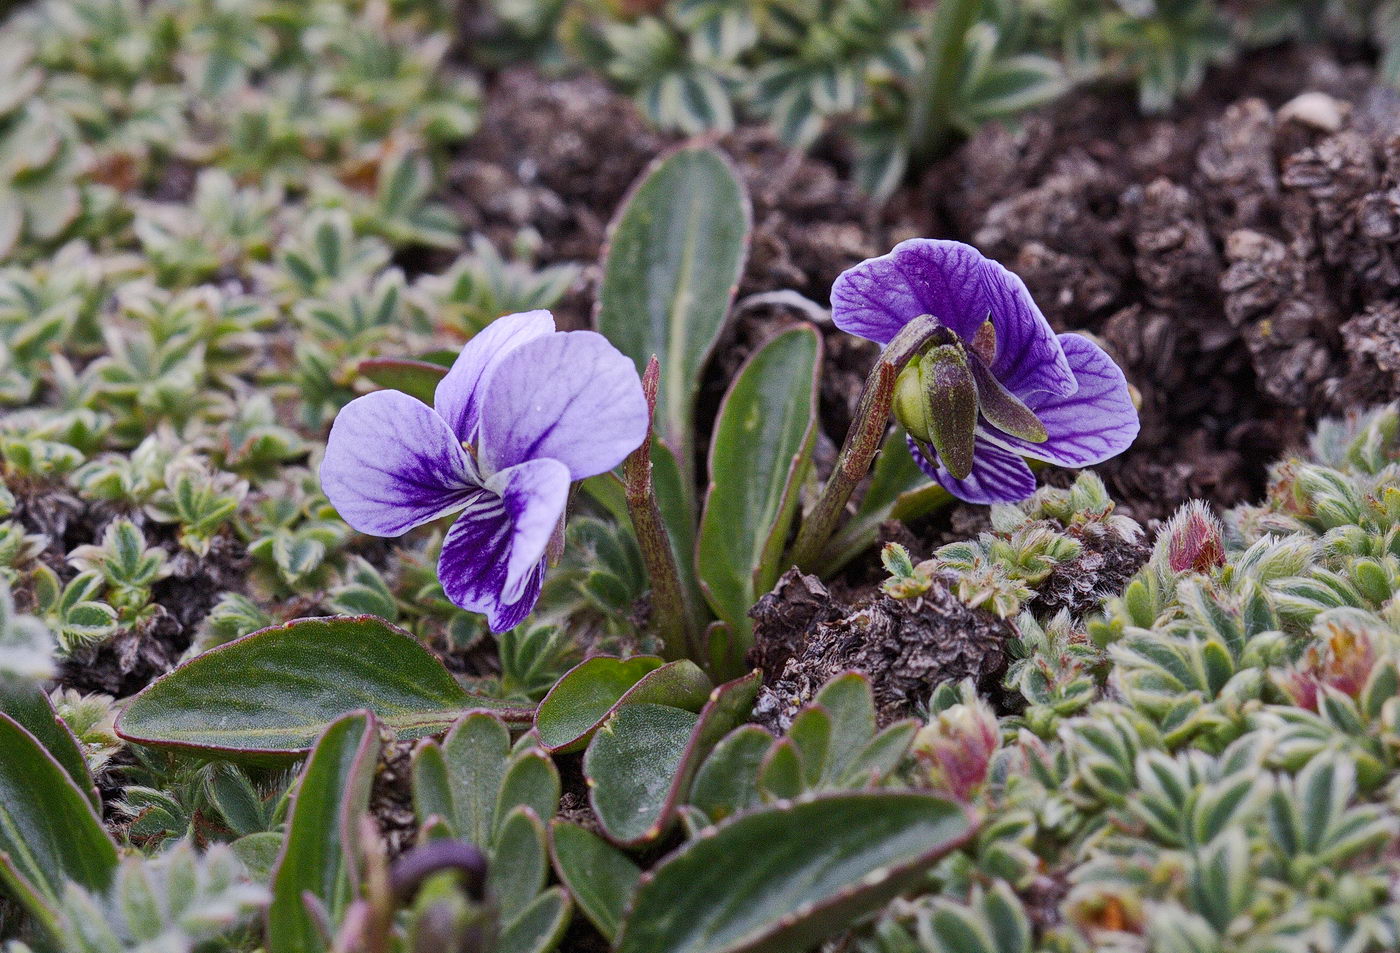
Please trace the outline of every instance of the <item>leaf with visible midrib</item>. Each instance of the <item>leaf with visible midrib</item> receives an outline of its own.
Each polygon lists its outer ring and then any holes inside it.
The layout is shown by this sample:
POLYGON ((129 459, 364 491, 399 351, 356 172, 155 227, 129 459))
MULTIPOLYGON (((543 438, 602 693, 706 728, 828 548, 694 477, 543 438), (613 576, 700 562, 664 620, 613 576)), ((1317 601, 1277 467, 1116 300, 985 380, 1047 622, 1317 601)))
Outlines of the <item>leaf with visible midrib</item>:
POLYGON ((331 724, 318 741, 302 773, 289 820, 287 838, 272 879, 272 901, 267 913, 267 945, 269 953, 319 953, 324 947, 317 926, 306 909, 304 895, 309 894, 322 904, 332 918, 332 932, 351 895, 357 866, 357 824, 367 808, 380 748, 376 719, 368 712, 353 712, 331 724))
POLYGON ((781 333, 751 357, 739 373, 722 403, 710 450, 710 482, 701 523, 696 563, 709 603, 719 617, 728 624, 743 646, 747 646, 752 625, 747 613, 761 594, 771 589, 780 574, 780 560, 798 501, 798 490, 810 467, 812 448, 815 442, 821 343, 815 329, 806 325, 781 333))
POLYGON ((611 227, 596 317, 597 328, 636 363, 639 374, 653 354, 661 361, 661 389, 658 395, 657 424, 664 440, 677 454, 683 473, 693 473, 693 411, 702 369, 722 331, 747 252, 751 213, 743 185, 725 157, 713 148, 689 146, 678 149, 657 162, 642 176, 611 227))
POLYGON ((306 751, 328 724, 347 712, 367 708, 405 740, 443 731, 470 709, 490 709, 511 722, 527 721, 533 712, 467 693, 440 661, 403 630, 375 616, 302 618, 265 629, 204 653, 166 675, 135 696, 117 722, 117 733, 127 740, 143 744, 218 751, 223 755, 294 755, 306 751))
POLYGON ((957 804, 915 791, 819 795, 808 800, 755 810, 720 824, 711 834, 691 840, 652 869, 637 890, 616 944, 617 953, 753 953, 801 953, 914 884, 940 856, 962 845, 975 830, 968 813, 957 804))
POLYGON ((97 892, 108 888, 117 865, 117 852, 83 791, 38 740, 11 717, 0 712, 0 882, 40 920, 46 919, 45 904, 56 903, 70 881, 97 892))

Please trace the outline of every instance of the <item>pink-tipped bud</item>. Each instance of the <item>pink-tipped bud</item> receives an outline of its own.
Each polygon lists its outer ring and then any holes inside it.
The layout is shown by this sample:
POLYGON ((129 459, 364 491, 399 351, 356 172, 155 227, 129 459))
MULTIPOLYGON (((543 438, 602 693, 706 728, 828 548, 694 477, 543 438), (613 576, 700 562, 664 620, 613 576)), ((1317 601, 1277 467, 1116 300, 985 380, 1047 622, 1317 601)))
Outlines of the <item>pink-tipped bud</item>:
POLYGON ((1177 573, 1195 572, 1207 573, 1226 564, 1222 525, 1204 502, 1193 500, 1179 509, 1168 522, 1159 535, 1158 546, 1172 572, 1177 573))
POLYGON ((992 758, 1000 746, 1000 736, 996 715, 979 697, 965 703, 953 705, 934 716, 919 732, 914 742, 913 753, 927 769, 932 787, 961 801, 967 801, 986 779, 992 758))

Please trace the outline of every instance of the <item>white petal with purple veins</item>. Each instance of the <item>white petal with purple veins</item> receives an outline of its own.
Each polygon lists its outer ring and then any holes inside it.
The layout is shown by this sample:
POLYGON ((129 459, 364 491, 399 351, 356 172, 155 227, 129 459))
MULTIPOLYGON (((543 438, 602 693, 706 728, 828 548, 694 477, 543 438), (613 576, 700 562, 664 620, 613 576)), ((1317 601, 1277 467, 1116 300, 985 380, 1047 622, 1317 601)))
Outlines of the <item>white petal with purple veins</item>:
POLYGON ((526 461, 544 458, 558 460, 567 467, 574 481, 612 469, 643 441, 648 425, 648 409, 633 362, 596 332, 580 331, 550 335, 526 342, 502 358, 485 383, 478 458, 483 472, 488 476, 526 461))
POLYGON ((476 491, 475 467, 448 424, 436 413, 420 401, 401 392, 383 390, 356 399, 341 410, 332 427, 319 473, 325 494, 342 518, 357 531, 391 538, 462 507, 476 491))
POLYGON ((437 411, 449 424, 462 442, 475 443, 480 419, 483 386, 490 373, 507 354, 526 342, 552 333, 556 327, 549 311, 537 310, 504 316, 491 323, 465 345, 448 373, 437 385, 434 403, 437 411))

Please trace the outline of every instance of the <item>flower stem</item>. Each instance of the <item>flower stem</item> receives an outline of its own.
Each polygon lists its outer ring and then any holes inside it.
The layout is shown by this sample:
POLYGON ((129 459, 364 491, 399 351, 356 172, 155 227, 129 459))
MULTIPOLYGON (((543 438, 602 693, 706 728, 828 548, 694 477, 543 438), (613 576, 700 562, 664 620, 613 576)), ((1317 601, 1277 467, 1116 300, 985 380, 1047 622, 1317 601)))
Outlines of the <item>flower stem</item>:
POLYGON ((852 493, 868 472, 885 434, 897 377, 906 364, 945 329, 934 316, 922 315, 907 323, 888 344, 868 376, 853 420, 833 470, 815 505, 805 516, 789 555, 789 563, 809 571, 818 561, 828 540, 836 530, 852 493))
MULTIPOLYGON (((662 643, 662 655, 668 659, 690 658, 700 660, 700 647, 669 534, 662 516, 653 485, 651 456, 652 432, 649 424, 646 440, 624 460, 623 473, 627 507, 651 585, 652 617, 655 629, 662 643)), ((654 417, 660 375, 658 358, 652 356, 642 377, 642 385, 649 409, 649 418, 654 417)))

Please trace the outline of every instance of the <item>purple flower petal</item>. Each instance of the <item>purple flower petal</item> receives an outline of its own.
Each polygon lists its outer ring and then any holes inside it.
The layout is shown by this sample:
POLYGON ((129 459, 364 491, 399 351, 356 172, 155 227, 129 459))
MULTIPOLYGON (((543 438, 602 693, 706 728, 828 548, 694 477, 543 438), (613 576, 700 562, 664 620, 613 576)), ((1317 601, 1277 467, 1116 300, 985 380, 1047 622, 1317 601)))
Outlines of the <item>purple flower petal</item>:
POLYGON ((445 538, 437 570, 448 599, 465 609, 486 614, 492 631, 500 632, 513 627, 530 612, 539 593, 544 571, 544 556, 551 536, 564 512, 570 481, 566 466, 556 461, 542 458, 500 472, 471 501, 445 538))
POLYGON ((354 529, 371 535, 393 537, 462 507, 476 490, 475 466, 446 422, 420 401, 401 392, 386 390, 354 399, 340 411, 332 427, 320 471, 323 490, 341 517, 354 529))
POLYGON ((1044 425, 1050 437, 1044 443, 1033 443, 990 429, 985 432, 988 439, 1019 454, 1069 467, 1083 467, 1103 462, 1127 449, 1139 432, 1138 414, 1132 403, 1124 373, 1099 346, 1087 338, 1074 334, 1061 334, 1059 339, 1078 382, 1078 388, 1070 397, 1039 392, 1024 399, 1044 425))
POLYGON ((1023 500, 1033 494, 1036 488, 1035 476, 1020 456, 992 444, 979 435, 975 442, 973 471, 964 479, 956 480, 942 467, 929 461, 912 440, 908 440, 909 451, 924 473, 944 487, 950 494, 963 501, 976 504, 1013 503, 1023 500))
POLYGON ((931 314, 964 340, 970 342, 978 329, 990 315, 996 332, 996 355, 991 370, 1020 399, 1041 390, 1062 394, 1073 392, 1075 380, 1052 330, 1019 277, 964 243, 943 240, 911 239, 898 244, 889 254, 862 262, 838 276, 831 294, 833 320, 842 330, 886 345, 907 322, 922 314, 931 314))
POLYGON ((648 410, 634 363, 596 332, 580 331, 554 334, 526 342, 501 359, 485 384, 478 456, 483 472, 489 475, 529 460, 548 458, 564 463, 574 481, 610 470, 642 442, 648 426, 648 410))
POLYGON ((436 411, 450 424, 460 441, 475 443, 479 423, 482 386, 489 373, 506 354, 527 341, 553 333, 555 326, 551 313, 543 309, 504 316, 493 322, 467 342, 446 376, 439 382, 434 397, 436 411))
POLYGON ((509 603, 520 598, 526 580, 533 569, 544 557, 551 538, 565 510, 571 481, 568 467, 556 460, 544 458, 524 462, 494 475, 487 483, 487 488, 501 497, 513 526, 513 534, 507 566, 507 575, 504 596, 509 603))

